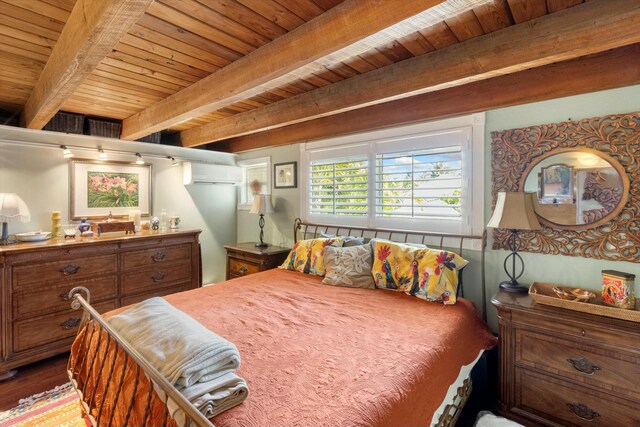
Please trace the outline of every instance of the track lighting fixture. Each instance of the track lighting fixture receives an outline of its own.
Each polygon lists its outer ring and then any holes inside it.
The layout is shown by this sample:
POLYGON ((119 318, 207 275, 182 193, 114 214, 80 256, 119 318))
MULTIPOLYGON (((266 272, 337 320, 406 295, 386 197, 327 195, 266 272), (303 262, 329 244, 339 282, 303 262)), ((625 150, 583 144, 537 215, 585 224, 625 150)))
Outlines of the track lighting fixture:
POLYGON ((63 151, 63 158, 67 159, 70 158, 74 157, 74 155, 71 151, 71 150, 66 147, 65 145, 61 145, 60 147, 63 151))
POLYGON ((99 159, 102 160, 108 160, 108 156, 103 149, 99 147, 98 149, 99 155, 99 159))
POLYGON ((170 156, 167 157, 171 160, 171 166, 178 166, 180 164, 174 157, 170 156))
POLYGON ((136 153, 136 161, 135 163, 139 165, 144 165, 145 163, 143 159, 141 154, 140 153, 136 153))

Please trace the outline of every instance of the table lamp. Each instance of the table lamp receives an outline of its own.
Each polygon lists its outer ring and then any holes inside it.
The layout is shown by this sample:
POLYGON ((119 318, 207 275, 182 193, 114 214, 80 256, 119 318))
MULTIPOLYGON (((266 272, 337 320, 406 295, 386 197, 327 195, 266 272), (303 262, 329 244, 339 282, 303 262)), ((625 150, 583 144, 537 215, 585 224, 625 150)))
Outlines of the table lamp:
POLYGON ((499 192, 493 215, 486 227, 508 229, 511 233, 509 240, 509 245, 512 252, 506 258, 504 262, 504 268, 509 279, 500 283, 499 287, 506 292, 519 293, 525 293, 529 290, 518 283, 517 279, 524 273, 524 263, 522 257, 517 253, 522 242, 517 240, 518 231, 523 230, 540 230, 542 228, 535 214, 533 202, 535 193, 515 192, 499 192), (518 274, 516 270, 516 259, 519 259, 522 269, 518 274), (511 271, 509 273, 508 264, 511 257, 511 271))
POLYGON ((14 193, 0 193, 0 222, 2 222, 2 236, 0 240, 0 245, 6 245, 15 243, 15 241, 10 241, 8 238, 8 222, 30 222, 30 212, 24 201, 14 193))
POLYGON ((274 211, 271 201, 271 197, 267 195, 259 194, 254 196, 254 200, 253 205, 249 213, 253 214, 257 214, 260 216, 259 221, 260 232, 259 236, 261 241, 254 246, 261 248, 265 248, 269 245, 263 241, 264 234, 263 233, 263 229, 265 221, 263 215, 271 213, 274 211))

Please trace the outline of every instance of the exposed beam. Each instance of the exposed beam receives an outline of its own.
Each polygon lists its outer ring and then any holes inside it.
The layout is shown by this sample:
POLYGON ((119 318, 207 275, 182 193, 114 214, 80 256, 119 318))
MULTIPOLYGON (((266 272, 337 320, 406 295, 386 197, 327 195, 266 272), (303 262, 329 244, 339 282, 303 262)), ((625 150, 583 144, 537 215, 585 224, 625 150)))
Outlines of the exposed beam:
POLYGON ((290 144, 406 124, 438 119, 585 93, 640 84, 640 43, 586 57, 549 65, 412 97, 389 102, 250 135, 235 138, 208 145, 209 149, 236 153, 256 149, 290 144))
POLYGON ((594 0, 584 4, 457 44, 398 63, 250 111, 181 132, 182 146, 191 147, 292 124, 371 105, 455 86, 595 53, 640 41, 640 3, 636 0, 594 0))
POLYGON ((488 0, 405 0, 399 1, 379 0, 347 0, 323 14, 237 60, 220 70, 167 98, 123 120, 122 139, 135 139, 156 131, 168 128, 195 117, 209 113, 240 100, 249 98, 270 89, 277 87, 302 75, 307 75, 325 66, 327 62, 335 63, 341 59, 361 53, 376 46, 388 43, 396 36, 402 36, 418 30, 412 21, 417 19, 417 24, 428 26, 449 16, 457 14, 488 0), (375 34, 388 29, 390 34, 375 34))
POLYGON ((24 108, 21 119, 23 126, 33 129, 42 129, 60 108, 127 32, 130 27, 142 16, 153 0, 77 0, 75 5, 46 64, 44 69, 24 108))

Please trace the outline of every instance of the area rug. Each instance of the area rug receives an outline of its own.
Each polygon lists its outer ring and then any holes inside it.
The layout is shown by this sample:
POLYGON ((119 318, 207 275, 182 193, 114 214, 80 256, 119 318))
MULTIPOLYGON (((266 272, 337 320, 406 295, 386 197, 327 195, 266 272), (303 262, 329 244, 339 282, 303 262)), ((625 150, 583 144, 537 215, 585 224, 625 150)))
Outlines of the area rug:
POLYGON ((77 394, 69 382, 51 390, 37 394, 27 398, 20 400, 18 406, 7 411, 0 412, 0 427, 91 427, 91 423, 82 416, 80 402, 77 394))

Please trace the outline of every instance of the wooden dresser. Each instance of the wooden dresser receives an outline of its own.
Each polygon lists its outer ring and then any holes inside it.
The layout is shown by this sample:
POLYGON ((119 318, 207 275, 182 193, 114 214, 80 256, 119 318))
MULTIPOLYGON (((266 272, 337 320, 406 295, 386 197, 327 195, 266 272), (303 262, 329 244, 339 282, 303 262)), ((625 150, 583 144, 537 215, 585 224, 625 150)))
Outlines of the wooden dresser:
POLYGON ((130 235, 105 236, 88 239, 54 240, 37 243, 23 243, 0 247, 0 280, 1 288, 0 311, 0 380, 15 374, 14 368, 67 351, 77 330, 81 312, 71 310, 67 294, 75 286, 85 286, 91 291, 91 303, 101 313, 154 296, 161 296, 201 286, 201 269, 199 237, 200 230, 163 233, 147 232, 130 235))
POLYGON ((277 267, 283 263, 289 253, 290 249, 283 247, 271 245, 265 248, 257 248, 254 243, 239 243, 235 245, 228 245, 224 246, 227 252, 226 277, 227 280, 263 271, 277 267))
POLYGON ((621 427, 640 426, 640 350, 640 323, 614 319, 536 304, 528 295, 516 295, 498 292, 491 301, 498 308, 499 320, 500 387, 499 408, 502 415, 529 426, 562 426, 621 427))

